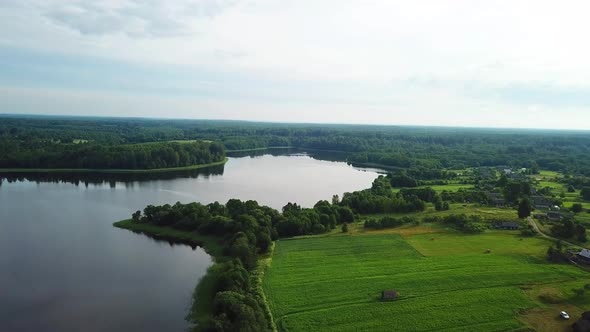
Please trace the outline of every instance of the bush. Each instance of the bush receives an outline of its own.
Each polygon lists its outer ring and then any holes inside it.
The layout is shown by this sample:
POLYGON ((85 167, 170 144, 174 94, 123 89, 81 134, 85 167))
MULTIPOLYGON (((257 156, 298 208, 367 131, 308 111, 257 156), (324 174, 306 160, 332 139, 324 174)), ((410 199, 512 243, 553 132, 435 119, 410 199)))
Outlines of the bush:
POLYGON ((341 230, 343 233, 347 233, 348 231, 348 225, 347 223, 343 223, 341 229, 341 230))

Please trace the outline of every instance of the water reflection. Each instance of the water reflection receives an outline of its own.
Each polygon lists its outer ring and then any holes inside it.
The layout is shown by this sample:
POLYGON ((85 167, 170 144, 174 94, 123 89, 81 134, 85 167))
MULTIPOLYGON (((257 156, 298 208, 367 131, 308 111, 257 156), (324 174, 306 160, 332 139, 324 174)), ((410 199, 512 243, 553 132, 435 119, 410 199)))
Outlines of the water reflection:
POLYGON ((207 178, 211 176, 219 176, 223 175, 225 165, 220 165, 201 169, 169 172, 149 173, 79 173, 53 172, 9 173, 0 173, 0 186, 4 180, 9 183, 17 182, 54 183, 66 183, 73 184, 77 186, 81 184, 87 187, 90 185, 99 185, 108 184, 111 188, 115 188, 118 182, 128 184, 141 181, 162 180, 178 179, 207 178))

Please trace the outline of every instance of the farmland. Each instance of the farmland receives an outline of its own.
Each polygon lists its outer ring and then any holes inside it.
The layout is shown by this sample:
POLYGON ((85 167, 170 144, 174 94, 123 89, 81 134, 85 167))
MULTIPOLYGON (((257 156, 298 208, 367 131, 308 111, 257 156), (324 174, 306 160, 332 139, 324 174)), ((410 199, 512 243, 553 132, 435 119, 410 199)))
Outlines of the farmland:
MULTIPOLYGON (((429 225, 422 225, 368 233, 355 226, 349 234, 335 233, 326 236, 277 241, 270 269, 264 281, 264 288, 279 331, 323 331, 402 330, 409 331, 444 330, 462 331, 483 330, 523 330, 541 315, 548 315, 547 319, 554 318, 553 308, 540 300, 546 289, 559 289, 559 285, 581 283, 588 273, 569 265, 553 265, 545 262, 544 255, 549 242, 539 238, 521 238, 514 232, 488 231, 479 235, 466 235, 429 225), (395 289, 399 294, 398 300, 391 302, 380 302, 380 292, 387 289, 395 289), (529 313, 537 315, 535 319, 530 319, 529 313)), ((568 290, 559 290, 561 305, 568 305, 574 310, 580 310, 578 306, 589 304, 586 300, 572 300, 568 290)), ((564 323, 557 321, 560 328, 564 323)))

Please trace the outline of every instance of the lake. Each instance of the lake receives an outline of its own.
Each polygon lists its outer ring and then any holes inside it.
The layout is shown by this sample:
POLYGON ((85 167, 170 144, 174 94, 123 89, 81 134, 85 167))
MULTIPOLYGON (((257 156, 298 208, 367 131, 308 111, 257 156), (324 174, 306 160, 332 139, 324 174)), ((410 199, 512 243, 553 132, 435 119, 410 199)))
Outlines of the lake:
POLYGON ((309 208, 320 199, 330 200, 332 195, 367 188, 378 174, 375 170, 354 168, 342 162, 322 160, 303 154, 276 153, 253 156, 231 157, 225 166, 199 171, 154 176, 56 175, 0 175, 3 179, 0 188, 0 331, 181 331, 189 327, 184 318, 190 305, 193 289, 213 260, 201 249, 159 241, 111 226, 113 222, 130 217, 131 213, 150 204, 198 201, 204 203, 219 201, 225 203, 229 198, 251 199, 278 209, 291 200, 309 208))

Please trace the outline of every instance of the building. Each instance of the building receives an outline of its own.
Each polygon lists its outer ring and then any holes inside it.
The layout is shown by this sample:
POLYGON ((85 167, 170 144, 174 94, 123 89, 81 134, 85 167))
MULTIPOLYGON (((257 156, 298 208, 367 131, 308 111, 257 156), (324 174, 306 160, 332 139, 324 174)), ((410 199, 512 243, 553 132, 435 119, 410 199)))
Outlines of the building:
POLYGON ((397 299, 398 295, 396 291, 392 290, 384 290, 386 291, 382 291, 382 296, 381 300, 384 301, 392 301, 396 299, 397 299))
POLYGON ((501 193, 495 193, 487 192, 486 194, 488 198, 488 202, 489 202, 491 206, 498 207, 502 207, 506 206, 506 202, 501 193))
POLYGON ((539 220, 546 220, 547 218, 547 214, 545 213, 536 213, 532 216, 535 218, 539 220))
POLYGON ((551 221, 561 221, 563 218, 563 214, 558 211, 551 211, 547 212, 547 218, 551 221))
POLYGON ((519 223, 511 221, 497 221, 492 224, 493 228, 497 229, 512 230, 518 230, 520 227, 519 223))
POLYGON ((536 195, 531 197, 530 199, 533 206, 538 209, 548 210, 550 206, 554 205, 553 204, 550 200, 543 196, 540 196, 536 195))
POLYGON ((590 264, 590 250, 586 249, 584 249, 577 253, 576 256, 578 260, 579 261, 585 263, 590 264))

